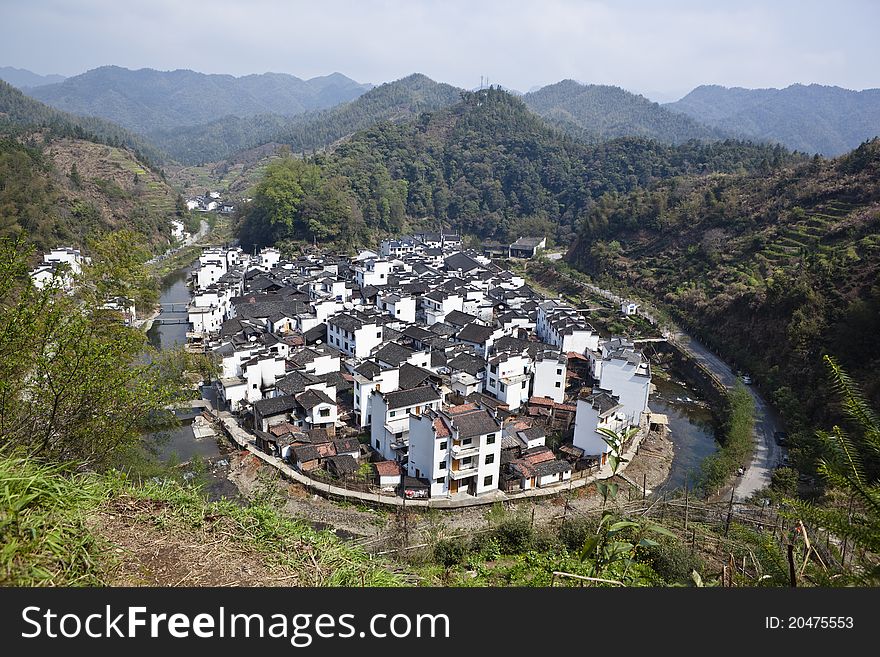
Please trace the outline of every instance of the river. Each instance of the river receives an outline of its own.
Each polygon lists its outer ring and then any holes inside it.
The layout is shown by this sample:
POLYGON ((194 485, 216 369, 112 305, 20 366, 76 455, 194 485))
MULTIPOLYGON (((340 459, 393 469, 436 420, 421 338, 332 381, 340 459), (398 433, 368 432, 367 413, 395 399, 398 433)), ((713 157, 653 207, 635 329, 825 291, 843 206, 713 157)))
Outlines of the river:
POLYGON ((668 379, 655 376, 652 381, 657 388, 650 398, 649 403, 650 411, 667 415, 669 422, 669 437, 674 446, 674 453, 669 476, 664 485, 665 490, 682 489, 686 483, 691 490, 697 482, 703 460, 717 451, 719 446, 716 440, 712 413, 706 404, 700 400, 698 392, 682 381, 673 370, 668 379))
MULTIPOLYGON (((187 283, 191 273, 191 265, 172 273, 163 280, 160 290, 160 302, 162 310, 147 332, 147 336, 151 345, 159 350, 185 346, 188 323, 174 323, 164 324, 163 320, 187 319, 186 305, 191 301, 191 293, 187 283)), ((163 462, 173 459, 183 462, 198 456, 206 460, 220 459, 222 454, 216 440, 211 438, 197 439, 192 431, 191 424, 196 412, 189 410, 175 412, 182 425, 177 428, 148 435, 148 439, 163 462)))

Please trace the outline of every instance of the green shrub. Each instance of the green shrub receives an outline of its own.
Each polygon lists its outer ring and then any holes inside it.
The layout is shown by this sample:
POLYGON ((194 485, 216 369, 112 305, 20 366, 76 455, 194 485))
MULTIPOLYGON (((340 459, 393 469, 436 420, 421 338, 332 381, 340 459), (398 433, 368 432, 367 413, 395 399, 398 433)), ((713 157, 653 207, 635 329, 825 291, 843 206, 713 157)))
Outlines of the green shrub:
POLYGON ((436 563, 447 568, 453 567, 462 563, 467 555, 467 549, 464 543, 457 539, 442 539, 435 544, 433 551, 433 558, 436 563))

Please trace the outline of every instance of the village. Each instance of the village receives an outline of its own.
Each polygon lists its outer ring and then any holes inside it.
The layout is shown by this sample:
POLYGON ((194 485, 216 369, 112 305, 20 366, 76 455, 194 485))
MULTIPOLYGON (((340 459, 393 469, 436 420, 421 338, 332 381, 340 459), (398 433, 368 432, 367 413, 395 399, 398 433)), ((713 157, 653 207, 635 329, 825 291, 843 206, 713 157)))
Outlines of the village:
MULTIPOLYGON (((203 390, 207 402, 232 438, 300 481, 332 486, 337 495, 397 503, 403 500, 438 502, 447 507, 554 493, 623 471, 627 460, 621 456, 637 447, 650 429, 665 432, 665 416, 650 413, 651 365, 634 343, 620 337, 601 337, 578 309, 536 293, 521 277, 494 263, 490 256, 531 258, 546 246, 542 239, 521 238, 501 251, 498 244, 485 244, 482 253, 464 248, 459 234, 424 233, 383 241, 377 252, 366 250, 351 258, 315 252, 286 261, 275 247, 250 255, 237 248, 205 248, 193 270, 187 349, 215 355, 218 375, 203 390)), ((634 304, 623 303, 620 313, 635 313, 634 304)))

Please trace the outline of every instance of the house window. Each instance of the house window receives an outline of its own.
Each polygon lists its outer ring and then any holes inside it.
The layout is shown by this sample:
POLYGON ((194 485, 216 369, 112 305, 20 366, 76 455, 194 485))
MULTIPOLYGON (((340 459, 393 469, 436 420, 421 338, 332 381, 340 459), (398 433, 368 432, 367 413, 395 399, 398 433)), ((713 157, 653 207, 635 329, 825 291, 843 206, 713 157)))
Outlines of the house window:
POLYGON ((435 480, 435 483, 439 484, 443 484, 445 482, 445 478, 444 477, 440 477, 435 480))
POLYGON ((377 338, 381 339, 382 337, 382 332, 380 331, 378 332, 377 333, 377 338))
POLYGON ((501 383, 499 387, 499 388, 501 392, 505 392, 506 388, 505 384, 501 383))
POLYGON ((403 432, 397 432, 399 433, 395 433, 395 438, 398 439, 402 438, 403 434, 403 432))
POLYGON ((486 440, 486 445, 490 445, 495 443, 496 435, 494 434, 488 434, 486 440))
POLYGON ((527 385, 527 382, 525 381, 523 382, 522 383, 522 389, 525 389, 527 385))
POLYGON ((320 409, 319 413, 321 417, 329 417, 330 413, 330 409, 320 409))
POLYGON ((378 439, 376 439, 375 442, 375 447, 378 449, 380 447, 380 443, 378 439))
POLYGON ((559 368, 557 370, 557 375, 562 375, 562 370, 563 369, 559 368))
POLYGON ((493 484, 493 476, 492 475, 484 477, 484 486, 492 486, 493 484))
POLYGON ((485 456, 485 464, 488 465, 494 463, 494 454, 490 454, 485 456))
POLYGON ((447 441, 442 441, 439 445, 439 450, 446 450, 447 448, 447 441))
POLYGON ((396 411, 391 410, 389 414, 389 417, 395 417, 396 415, 396 411))
POLYGON ((440 461, 438 464, 438 470, 444 470, 446 467, 446 462, 444 461, 440 461))
POLYGON ((463 445, 471 445, 472 443, 472 438, 467 438, 463 440, 463 445))

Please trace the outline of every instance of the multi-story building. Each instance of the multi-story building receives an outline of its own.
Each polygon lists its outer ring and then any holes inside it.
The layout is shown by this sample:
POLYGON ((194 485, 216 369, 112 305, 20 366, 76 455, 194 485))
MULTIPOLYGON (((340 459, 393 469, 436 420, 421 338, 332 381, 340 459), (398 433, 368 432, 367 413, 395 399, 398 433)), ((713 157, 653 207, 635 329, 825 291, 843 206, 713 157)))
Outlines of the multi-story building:
POLYGON ((393 460, 406 463, 408 456, 410 421, 410 415, 418 416, 428 410, 439 410, 442 403, 442 395, 438 389, 430 385, 405 390, 391 392, 383 392, 374 389, 371 394, 371 446, 387 460, 393 460))
POLYGON ((420 416, 410 417, 408 474, 413 477, 427 479, 430 483, 430 493, 432 497, 464 493, 478 495, 498 489, 501 448, 501 424, 489 413, 471 403, 441 411, 427 411, 420 416))
POLYGON ((537 308, 536 327, 536 333, 540 339, 559 348, 562 352, 575 352, 581 354, 598 349, 599 335, 577 310, 552 300, 539 303, 537 308))
POLYGON ((367 358, 373 349, 382 343, 383 337, 383 329, 377 318, 354 312, 337 314, 327 320, 327 344, 341 351, 346 355, 358 358, 367 358))

